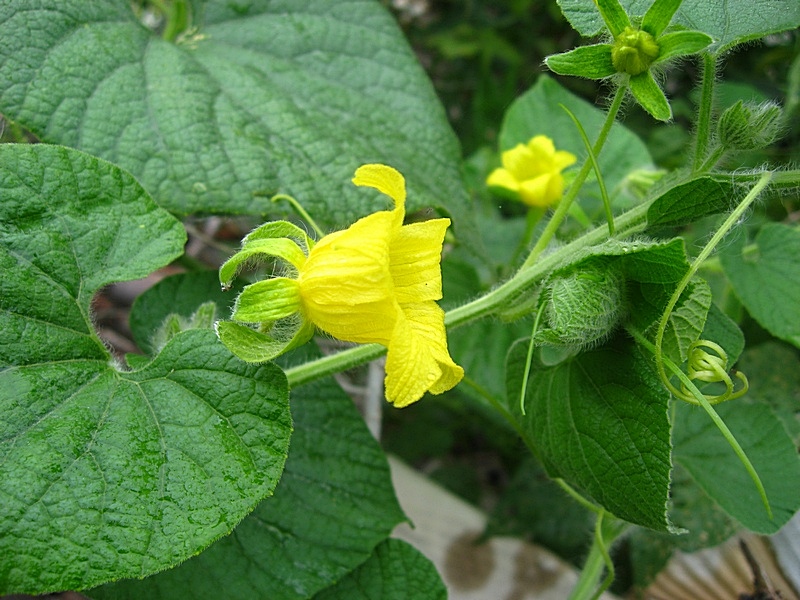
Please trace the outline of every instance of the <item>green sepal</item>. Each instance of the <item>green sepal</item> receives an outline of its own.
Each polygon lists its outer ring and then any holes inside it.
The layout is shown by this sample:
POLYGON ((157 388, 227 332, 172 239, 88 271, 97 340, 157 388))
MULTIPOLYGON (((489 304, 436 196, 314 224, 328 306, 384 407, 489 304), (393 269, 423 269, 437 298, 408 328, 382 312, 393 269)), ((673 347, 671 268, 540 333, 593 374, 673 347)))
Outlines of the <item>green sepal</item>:
POLYGON ((597 44, 596 45, 582 46, 567 52, 548 56, 545 60, 546 65, 554 72, 560 75, 578 76, 593 79, 601 79, 613 75, 617 72, 611 60, 611 44, 597 44))
POLYGON ((278 277, 256 282, 245 287, 237 299, 232 316, 234 320, 251 323, 273 322, 301 311, 301 301, 298 282, 292 278, 278 277))
POLYGON ((646 71, 638 75, 630 77, 629 86, 631 92, 639 104, 652 116, 656 119, 662 121, 669 121, 672 117, 672 111, 667 99, 649 71, 646 71))
POLYGON ((645 14, 642 21, 641 28, 657 38, 669 25, 675 13, 683 0, 655 0, 645 14))
POLYGON ((305 230, 290 222, 281 220, 268 222, 260 226, 248 234, 243 240, 243 245, 254 240, 273 238, 289 238, 297 241, 299 246, 307 253, 314 246, 314 241, 310 238, 305 230))
POLYGON ((220 267, 219 276, 221 284, 225 287, 229 286, 243 264, 251 259, 260 255, 279 258, 299 269, 305 261, 306 255, 295 240, 283 237, 281 238, 273 238, 249 240, 245 238, 242 249, 231 257, 220 267))
POLYGON ((611 34, 615 37, 621 33, 625 28, 631 26, 630 19, 618 0, 597 0, 596 3, 603 19, 611 34))
POLYGON ((268 333, 256 330, 246 325, 229 321, 218 321, 215 327, 217 335, 224 345, 234 354, 243 361, 250 363, 259 363, 271 360, 282 354, 307 342, 314 334, 314 325, 309 321, 301 320, 292 337, 287 340, 272 336, 268 333))
POLYGON ((658 42, 660 50, 656 63, 662 62, 674 57, 694 54, 701 51, 713 43, 713 38, 702 32, 698 31, 678 31, 680 32, 668 33, 658 38, 658 42))

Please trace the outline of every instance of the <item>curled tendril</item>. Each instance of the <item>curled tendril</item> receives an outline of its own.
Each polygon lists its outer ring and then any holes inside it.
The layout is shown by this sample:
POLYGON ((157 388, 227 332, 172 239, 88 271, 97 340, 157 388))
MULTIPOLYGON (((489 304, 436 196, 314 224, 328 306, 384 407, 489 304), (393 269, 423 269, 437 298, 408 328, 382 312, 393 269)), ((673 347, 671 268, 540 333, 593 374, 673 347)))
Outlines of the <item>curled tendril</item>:
MULTIPOLYGON (((688 360, 687 371, 689 379, 710 383, 723 383, 726 389, 724 393, 715 395, 703 395, 710 404, 717 404, 743 396, 749 390, 749 383, 744 373, 737 371, 734 376, 743 384, 737 389, 728 371, 728 356, 724 349, 714 342, 707 340, 698 340, 690 345, 688 353, 688 360)), ((699 404, 698 400, 686 386, 682 383, 680 391, 676 396, 682 400, 694 404, 699 404)))

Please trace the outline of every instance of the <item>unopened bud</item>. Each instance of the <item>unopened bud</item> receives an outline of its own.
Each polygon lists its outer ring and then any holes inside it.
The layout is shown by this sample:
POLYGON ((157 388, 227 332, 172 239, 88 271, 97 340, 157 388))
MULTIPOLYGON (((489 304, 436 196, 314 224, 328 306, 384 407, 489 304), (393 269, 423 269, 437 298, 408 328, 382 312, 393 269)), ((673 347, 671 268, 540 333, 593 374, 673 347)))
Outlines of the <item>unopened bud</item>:
POLYGON ((724 111, 721 116, 718 123, 718 132, 719 138, 724 147, 734 150, 754 150, 766 147, 775 141, 781 134, 782 108, 775 102, 751 103, 746 103, 739 101, 724 111))

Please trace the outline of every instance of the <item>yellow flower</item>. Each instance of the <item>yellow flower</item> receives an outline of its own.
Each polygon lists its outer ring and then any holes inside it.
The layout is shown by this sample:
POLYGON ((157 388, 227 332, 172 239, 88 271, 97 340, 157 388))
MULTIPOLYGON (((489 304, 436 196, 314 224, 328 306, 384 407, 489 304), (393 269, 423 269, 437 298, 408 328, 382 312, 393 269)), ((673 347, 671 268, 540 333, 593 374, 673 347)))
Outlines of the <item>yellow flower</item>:
POLYGON ((377 212, 359 220, 347 229, 324 236, 315 244, 299 227, 284 221, 270 222, 251 232, 243 241, 242 249, 220 267, 220 282, 227 287, 242 266, 262 256, 277 258, 286 263, 285 275, 256 282, 245 287, 236 300, 231 320, 215 323, 218 336, 233 353, 250 363, 267 361, 307 341, 316 327, 339 339, 359 343, 378 343, 387 347, 386 378, 386 398, 399 408, 419 400, 426 391, 437 394, 453 388, 463 378, 463 369, 454 363, 448 353, 443 310, 435 303, 442 295, 440 261, 445 232, 450 223, 449 219, 436 219, 404 226, 405 182, 402 174, 387 166, 372 163, 358 169, 353 180, 356 185, 372 187, 389 196, 395 203, 394 210, 377 212))
POLYGON ((303 314, 320 329, 339 339, 359 343, 378 343, 387 347, 386 376, 386 398, 399 408, 416 401, 427 391, 438 394, 454 387, 463 377, 463 369, 454 363, 448 353, 443 310, 435 303, 442 296, 440 265, 442 246, 449 219, 437 219, 404 225, 405 181, 400 173, 388 166, 371 164, 359 167, 352 182, 357 185, 372 187, 389 196, 395 203, 394 210, 377 212, 359 220, 346 230, 326 235, 313 246, 303 264, 299 266, 297 279, 303 314))
POLYGON ((533 207, 545 208, 557 204, 563 194, 564 180, 561 171, 575 162, 577 158, 571 152, 555 150, 552 139, 543 135, 537 135, 526 144, 519 144, 513 148, 502 153, 502 168, 495 169, 487 179, 487 185, 509 191, 526 204, 533 207))

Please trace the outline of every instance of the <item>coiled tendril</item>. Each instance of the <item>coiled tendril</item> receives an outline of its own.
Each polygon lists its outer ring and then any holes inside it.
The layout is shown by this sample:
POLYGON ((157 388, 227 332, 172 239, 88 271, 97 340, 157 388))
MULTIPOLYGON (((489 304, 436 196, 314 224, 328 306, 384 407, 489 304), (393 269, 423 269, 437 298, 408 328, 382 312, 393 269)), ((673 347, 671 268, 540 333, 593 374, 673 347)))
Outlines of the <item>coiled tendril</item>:
MULTIPOLYGON (((737 389, 728 371, 728 356, 723 348, 710 340, 697 340, 690 345, 688 352, 687 374, 690 380, 695 380, 707 383, 723 383, 726 389, 724 393, 713 395, 703 395, 710 404, 717 404, 743 396, 749 390, 749 385, 746 375, 740 371, 735 371, 735 377, 743 384, 737 389)), ((683 382, 680 391, 676 396, 685 401, 696 405, 701 404, 683 382)), ((672 390, 674 394, 678 390, 672 390)))

